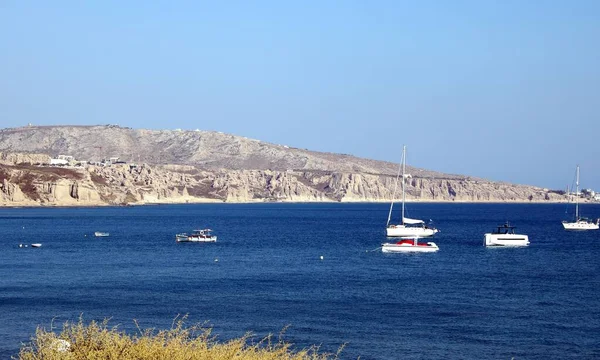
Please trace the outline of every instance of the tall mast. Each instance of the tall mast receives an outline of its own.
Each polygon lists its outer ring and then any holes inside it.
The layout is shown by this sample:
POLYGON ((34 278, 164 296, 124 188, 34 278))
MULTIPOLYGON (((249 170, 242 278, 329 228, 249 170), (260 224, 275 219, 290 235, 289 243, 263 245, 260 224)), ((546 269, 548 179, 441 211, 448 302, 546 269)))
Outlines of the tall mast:
POLYGON ((578 221, 579 220, 578 209, 579 189, 579 165, 577 165, 576 176, 576 221, 578 221))
POLYGON ((405 200, 405 175, 406 155, 406 147, 404 144, 403 148, 402 165, 402 223, 404 226, 405 200))
POLYGON ((389 211, 388 216, 386 227, 388 227, 391 219, 391 216, 394 202, 397 188, 399 178, 401 173, 402 168, 400 165, 398 168, 398 171, 395 182, 393 193, 389 211))

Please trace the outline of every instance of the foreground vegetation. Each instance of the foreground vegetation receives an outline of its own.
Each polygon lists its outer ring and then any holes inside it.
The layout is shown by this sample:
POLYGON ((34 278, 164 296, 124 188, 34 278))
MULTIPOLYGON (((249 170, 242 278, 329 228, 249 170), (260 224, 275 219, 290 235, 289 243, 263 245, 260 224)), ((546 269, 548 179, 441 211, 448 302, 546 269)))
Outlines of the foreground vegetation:
POLYGON ((38 328, 32 341, 21 348, 18 359, 22 360, 87 359, 104 359, 135 360, 160 359, 182 360, 205 359, 218 360, 222 359, 251 360, 314 360, 337 359, 340 351, 336 354, 319 353, 319 349, 314 347, 293 352, 290 344, 281 340, 281 334, 275 342, 272 335, 254 343, 251 334, 225 342, 217 342, 210 329, 199 325, 187 327, 182 319, 175 321, 170 330, 156 331, 152 329, 144 330, 139 329, 139 334, 129 335, 116 327, 109 327, 107 319, 100 323, 93 321, 86 325, 81 319, 76 323, 68 322, 63 325, 62 331, 58 334, 50 330, 38 328))

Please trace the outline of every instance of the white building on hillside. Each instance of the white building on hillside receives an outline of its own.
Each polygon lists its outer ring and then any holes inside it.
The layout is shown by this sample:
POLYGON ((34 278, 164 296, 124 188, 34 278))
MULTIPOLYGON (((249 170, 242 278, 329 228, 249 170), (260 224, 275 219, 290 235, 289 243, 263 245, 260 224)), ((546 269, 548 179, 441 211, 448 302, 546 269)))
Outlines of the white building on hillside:
POLYGON ((50 165, 53 166, 64 166, 69 164, 69 161, 68 161, 64 159, 57 158, 54 158, 50 159, 50 165))

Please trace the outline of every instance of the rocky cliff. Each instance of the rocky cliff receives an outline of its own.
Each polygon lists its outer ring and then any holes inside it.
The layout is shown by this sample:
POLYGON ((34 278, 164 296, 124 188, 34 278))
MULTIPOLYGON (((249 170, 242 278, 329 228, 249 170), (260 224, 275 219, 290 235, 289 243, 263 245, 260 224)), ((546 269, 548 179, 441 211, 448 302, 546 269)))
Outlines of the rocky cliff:
MULTIPOLYGON (((161 166, 117 164, 109 166, 90 166, 86 168, 71 169, 25 165, 0 165, 0 205, 11 206, 53 205, 58 206, 78 205, 82 206, 101 205, 162 203, 225 202, 261 202, 270 201, 315 202, 327 201, 344 202, 389 201, 394 193, 396 177, 391 175, 318 171, 229 170, 209 170, 188 166, 161 166)), ((406 191, 408 201, 546 202, 566 201, 564 195, 536 187, 467 179, 439 179, 414 177, 408 180, 406 191)), ((400 198, 398 189, 395 197, 400 198)))
POLYGON ((18 153, 10 153, 0 152, 0 164, 6 164, 10 165, 21 164, 46 164, 50 163, 51 157, 46 154, 18 153))

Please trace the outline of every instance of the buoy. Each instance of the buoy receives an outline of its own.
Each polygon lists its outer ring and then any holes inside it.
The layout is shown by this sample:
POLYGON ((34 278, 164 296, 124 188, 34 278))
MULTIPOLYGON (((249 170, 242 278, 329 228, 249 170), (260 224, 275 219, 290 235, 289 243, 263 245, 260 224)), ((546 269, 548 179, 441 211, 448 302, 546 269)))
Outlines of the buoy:
POLYGON ((322 261, 324 258, 324 256, 321 255, 320 258, 322 261))
POLYGON ((23 246, 23 244, 19 244, 19 247, 22 248, 23 246))

